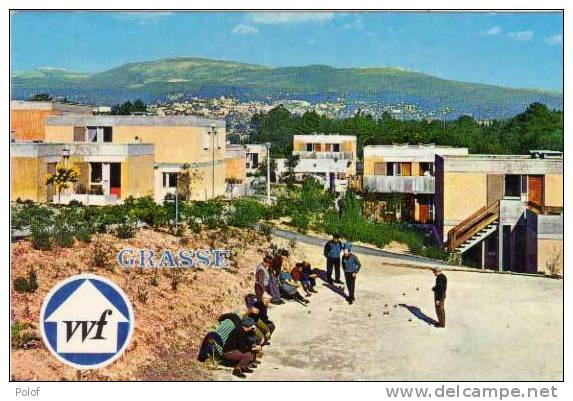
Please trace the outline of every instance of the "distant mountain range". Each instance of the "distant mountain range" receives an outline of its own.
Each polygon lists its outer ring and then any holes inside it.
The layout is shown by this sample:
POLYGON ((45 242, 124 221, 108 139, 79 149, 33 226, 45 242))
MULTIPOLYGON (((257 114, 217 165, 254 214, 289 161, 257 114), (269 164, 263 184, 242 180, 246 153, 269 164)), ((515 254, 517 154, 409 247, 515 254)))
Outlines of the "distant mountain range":
POLYGON ((365 101, 392 104, 403 102, 415 105, 425 111, 438 111, 447 106, 453 110, 452 115, 471 114, 478 118, 506 117, 522 112, 531 102, 541 102, 552 108, 563 109, 563 93, 536 89, 519 89, 449 80, 398 68, 335 68, 323 65, 275 68, 258 65, 198 58, 173 58, 126 64, 103 72, 93 73, 74 72, 53 68, 42 68, 28 72, 14 72, 12 76, 12 96, 16 99, 24 99, 36 93, 48 93, 54 96, 64 96, 71 101, 105 105, 109 105, 139 98, 147 102, 183 100, 196 96, 206 98, 222 96, 233 96, 242 100, 263 100, 296 99, 315 101, 333 100, 342 98, 353 101, 365 101))

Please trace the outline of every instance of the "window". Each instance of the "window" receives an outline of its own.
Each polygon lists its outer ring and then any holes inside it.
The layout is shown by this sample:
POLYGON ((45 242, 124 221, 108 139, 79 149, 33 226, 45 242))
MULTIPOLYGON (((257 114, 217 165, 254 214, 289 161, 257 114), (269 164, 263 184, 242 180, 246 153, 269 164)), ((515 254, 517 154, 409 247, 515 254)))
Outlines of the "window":
POLYGON ((332 151, 335 152, 340 152, 340 144, 333 144, 332 147, 333 145, 332 151))
POLYGON ((112 142, 112 127, 103 127, 103 142, 112 142))
POLYGON ((420 175, 425 176, 433 176, 434 174, 434 163, 428 162, 421 162, 420 165, 420 175))
POLYGON ((313 144, 311 143, 307 143, 306 146, 306 150, 310 152, 311 151, 313 151, 313 144))
POLYGON ((504 196, 509 197, 520 197, 521 193, 521 175, 505 175, 505 187, 504 196))
POLYGON ((101 183, 102 181, 102 163, 90 163, 91 170, 91 174, 90 178, 92 183, 101 183))
POLYGON ((163 188, 174 188, 178 185, 177 184, 178 173, 174 172, 166 172, 165 174, 164 172, 162 176, 163 180, 163 188))
POLYGON ((401 163, 389 162, 387 164, 387 175, 392 176, 400 176, 401 174, 401 163))

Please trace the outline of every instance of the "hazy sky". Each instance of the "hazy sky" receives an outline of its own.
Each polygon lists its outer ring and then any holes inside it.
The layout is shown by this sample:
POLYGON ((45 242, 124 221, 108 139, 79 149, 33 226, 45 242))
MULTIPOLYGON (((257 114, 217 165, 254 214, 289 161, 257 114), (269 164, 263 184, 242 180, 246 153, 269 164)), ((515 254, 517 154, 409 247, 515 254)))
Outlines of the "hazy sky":
POLYGON ((397 66, 445 78, 518 87, 562 89, 563 65, 563 22, 561 13, 398 13, 386 12, 352 13, 206 12, 15 12, 11 18, 11 65, 14 70, 20 71, 43 67, 57 67, 81 71, 101 71, 129 62, 143 61, 176 56, 196 56, 276 66, 323 64, 339 67, 397 66))

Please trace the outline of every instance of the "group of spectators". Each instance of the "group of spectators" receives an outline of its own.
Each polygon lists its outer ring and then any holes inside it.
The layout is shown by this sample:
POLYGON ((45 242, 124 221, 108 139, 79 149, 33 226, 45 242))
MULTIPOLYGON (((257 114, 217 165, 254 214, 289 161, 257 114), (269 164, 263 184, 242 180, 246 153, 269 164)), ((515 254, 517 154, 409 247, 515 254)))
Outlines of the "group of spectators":
MULTIPOLYGON (((268 308, 269 304, 279 305, 284 303, 285 299, 295 301, 305 305, 309 303, 309 299, 313 293, 317 293, 316 286, 317 275, 308 260, 304 257, 292 266, 290 260, 290 254, 288 250, 284 249, 278 251, 275 256, 267 255, 263 258, 262 262, 255 267, 255 275, 254 294, 249 294, 244 298, 247 311, 243 316, 241 324, 236 326, 225 343, 224 350, 224 358, 236 364, 233 370, 233 375, 243 378, 257 366, 264 346, 269 345, 271 336, 275 328, 274 323, 268 318, 268 308)), ((355 255, 351 253, 352 244, 342 244, 338 235, 334 235, 332 240, 327 242, 323 251, 327 262, 327 283, 332 286, 334 282, 340 283, 340 273, 341 261, 349 294, 347 298, 350 305, 354 302, 354 285, 357 273, 360 269, 360 263, 355 255), (336 280, 332 279, 333 267, 336 280)))
MULTIPOLYGON (((282 249, 274 257, 267 254, 255 269, 255 277, 254 294, 248 294, 245 298, 246 312, 243 316, 241 323, 234 328, 224 346, 224 358, 236 364, 232 374, 245 379, 245 373, 252 373, 254 368, 260 363, 258 358, 262 355, 262 347, 270 344, 271 337, 276 325, 268 318, 268 308, 271 303, 276 305, 283 304, 285 299, 292 300, 305 305, 310 302, 308 298, 316 291, 316 274, 305 257, 291 268, 289 251, 282 249)), ((342 243, 339 236, 335 234, 325 245, 323 252, 326 259, 326 275, 323 279, 328 285, 343 284, 340 280, 342 268, 348 293, 347 301, 351 306, 355 300, 355 282, 361 267, 360 261, 352 251, 352 243, 342 243)), ((436 284, 433 289, 438 321, 435 325, 439 327, 445 327, 445 303, 447 280, 440 268, 435 267, 431 269, 436 277, 436 284)))

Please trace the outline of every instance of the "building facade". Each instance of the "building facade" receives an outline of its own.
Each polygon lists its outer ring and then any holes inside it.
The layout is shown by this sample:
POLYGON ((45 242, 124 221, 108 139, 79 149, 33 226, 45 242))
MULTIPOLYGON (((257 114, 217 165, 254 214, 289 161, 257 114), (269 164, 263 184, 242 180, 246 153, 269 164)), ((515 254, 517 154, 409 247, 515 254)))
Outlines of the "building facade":
POLYGON ((191 199, 204 200, 224 195, 226 190, 225 156, 226 142, 226 129, 224 121, 185 116, 158 117, 154 116, 53 116, 46 119, 45 142, 68 143, 102 143, 125 144, 144 143, 154 145, 154 197, 157 202, 162 202, 166 197, 175 193, 178 174, 185 168, 193 169, 199 179, 191 187, 191 199))
POLYGON ((45 135, 46 119, 50 116, 77 115, 83 115, 88 116, 93 114, 94 106, 53 102, 31 101, 23 101, 13 100, 10 107, 11 141, 45 141, 45 135))
POLYGON ((435 210, 434 205, 435 181, 435 154, 448 155, 467 155, 469 149, 444 146, 437 146, 433 144, 406 145, 375 145, 365 146, 363 152, 363 190, 379 195, 378 198, 385 203, 399 203, 399 218, 420 223, 430 223, 434 221, 435 210))
POLYGON ((154 163, 154 146, 150 144, 90 143, 50 143, 16 142, 11 144, 11 175, 10 179, 11 201, 28 199, 37 202, 69 203, 72 199, 88 205, 101 205, 114 204, 130 196, 140 197, 153 195, 154 163), (58 164, 70 167, 75 166, 80 172, 78 182, 72 184, 70 188, 59 194, 53 185, 46 185, 47 174, 54 174, 58 164))
POLYGON ((555 269, 562 272, 563 260, 563 160, 562 153, 535 151, 528 155, 492 155, 436 156, 436 221, 435 225, 437 236, 450 251, 461 254, 465 263, 479 267, 533 273, 543 272, 553 274, 555 269))
POLYGON ((312 134, 308 135, 293 135, 293 156, 298 156, 299 160, 297 165, 294 169, 295 174, 299 177, 309 175, 319 179, 324 183, 325 187, 333 191, 340 192, 344 192, 348 186, 348 180, 356 175, 357 147, 357 137, 350 135, 322 134, 312 134))

